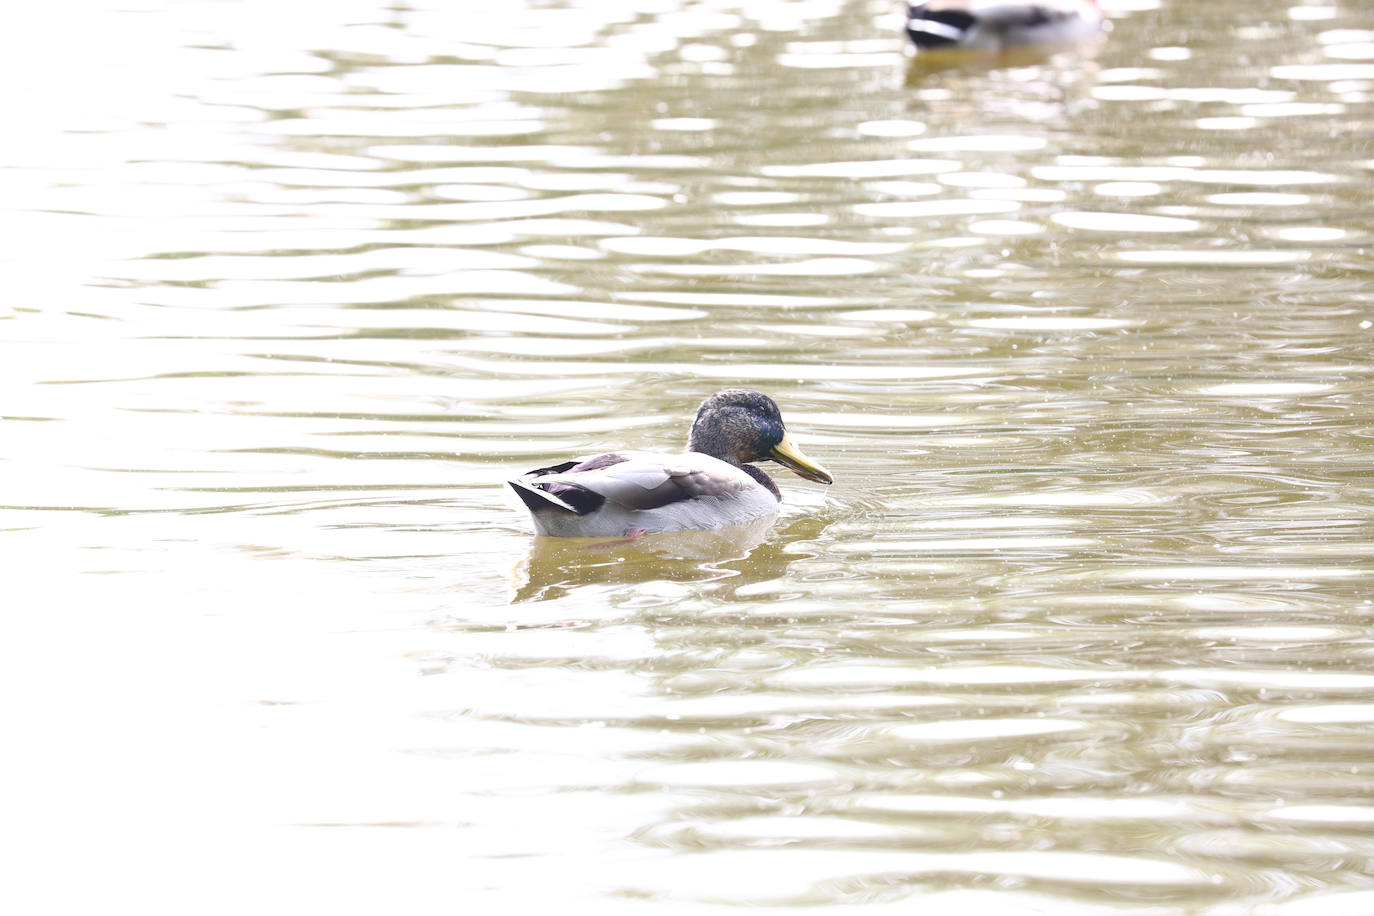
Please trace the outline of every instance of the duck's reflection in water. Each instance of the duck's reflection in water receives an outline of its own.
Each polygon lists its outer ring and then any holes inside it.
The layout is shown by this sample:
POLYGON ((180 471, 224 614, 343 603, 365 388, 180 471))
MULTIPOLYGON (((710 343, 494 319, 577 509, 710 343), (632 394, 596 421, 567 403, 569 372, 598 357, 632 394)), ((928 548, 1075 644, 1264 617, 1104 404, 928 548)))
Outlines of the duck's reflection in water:
POLYGON ((946 50, 927 50, 914 54, 910 59, 906 75, 906 86, 922 85, 932 75, 948 71, 976 73, 1021 67, 1046 66, 1052 70, 1067 71, 1096 69, 1095 59, 1106 43, 1106 34, 1098 34, 1077 41, 1038 43, 1003 49, 977 49, 957 48, 946 50))
POLYGON ((799 519, 777 531, 774 517, 765 517, 746 524, 710 530, 681 531, 644 536, 636 540, 620 539, 533 537, 528 554, 513 572, 513 603, 557 599, 585 586, 634 584, 655 581, 692 582, 736 578, 740 585, 771 580, 783 575, 788 564, 811 554, 788 548, 790 544, 818 534, 824 523, 814 519, 799 519))

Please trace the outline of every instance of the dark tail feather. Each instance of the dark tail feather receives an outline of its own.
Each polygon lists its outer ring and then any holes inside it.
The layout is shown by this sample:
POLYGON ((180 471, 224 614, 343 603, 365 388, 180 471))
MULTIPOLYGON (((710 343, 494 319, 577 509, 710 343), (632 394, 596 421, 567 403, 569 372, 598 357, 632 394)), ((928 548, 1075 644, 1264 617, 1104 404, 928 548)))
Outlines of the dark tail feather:
POLYGON ((955 47, 965 38, 976 22, 975 17, 964 10, 929 10, 920 5, 909 7, 906 31, 917 48, 927 49, 955 47))
POLYGON ((507 482, 531 512, 547 511, 553 509, 569 512, 576 512, 567 503, 543 490, 514 480, 507 482))

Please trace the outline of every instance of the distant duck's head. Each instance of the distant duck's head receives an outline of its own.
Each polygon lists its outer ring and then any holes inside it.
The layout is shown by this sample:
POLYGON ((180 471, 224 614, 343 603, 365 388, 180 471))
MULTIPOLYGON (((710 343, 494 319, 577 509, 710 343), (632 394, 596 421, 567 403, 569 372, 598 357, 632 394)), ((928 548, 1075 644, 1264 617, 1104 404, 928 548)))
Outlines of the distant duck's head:
POLYGON ((689 450, 706 454, 739 466, 767 460, 776 461, 805 479, 824 484, 833 484, 833 477, 825 468, 805 456, 790 440, 775 401, 762 393, 747 389, 726 389, 707 398, 699 407, 689 438, 689 450))

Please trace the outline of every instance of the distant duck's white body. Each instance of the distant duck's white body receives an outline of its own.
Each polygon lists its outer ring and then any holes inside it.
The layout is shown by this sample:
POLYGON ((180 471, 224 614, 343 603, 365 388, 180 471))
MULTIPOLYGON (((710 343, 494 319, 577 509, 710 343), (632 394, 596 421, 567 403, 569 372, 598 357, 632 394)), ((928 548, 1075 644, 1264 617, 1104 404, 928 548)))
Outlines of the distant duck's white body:
POLYGON ((537 534, 558 537, 617 537, 685 530, 706 530, 742 524, 777 514, 781 493, 768 475, 748 462, 773 460, 808 479, 829 485, 831 474, 800 452, 789 440, 776 405, 762 393, 743 389, 727 389, 703 401, 692 428, 688 452, 674 455, 623 451, 585 457, 530 472, 508 483, 530 511, 537 534))
POLYGON ((908 6, 907 32, 918 50, 959 50, 999 51, 1044 44, 1068 44, 1084 40, 1102 31, 1105 25, 1105 18, 1095 0, 930 0, 908 6))

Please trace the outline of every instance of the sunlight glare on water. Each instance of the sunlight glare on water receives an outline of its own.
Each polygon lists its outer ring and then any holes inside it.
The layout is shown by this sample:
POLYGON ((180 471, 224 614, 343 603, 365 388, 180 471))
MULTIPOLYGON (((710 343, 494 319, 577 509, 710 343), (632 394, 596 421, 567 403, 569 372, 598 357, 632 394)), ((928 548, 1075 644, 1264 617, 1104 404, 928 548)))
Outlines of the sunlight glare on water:
POLYGON ((6 562, 16 888, 61 913, 137 898, 149 912, 567 908, 609 913, 767 906, 784 911, 1322 916, 1374 912, 1374 642, 1370 267, 1374 20, 1358 3, 1103 0, 1114 29, 1099 47, 941 68, 909 57, 899 9, 886 2, 582 0, 497 4, 142 1, 28 8, 0 40, 15 99, 0 160, 7 297, 0 304, 0 530, 6 562), (680 450, 698 402, 726 386, 758 387, 777 399, 794 439, 837 477, 826 489, 768 465, 784 492, 778 520, 615 543, 539 539, 504 481, 528 469, 614 448, 680 450))

